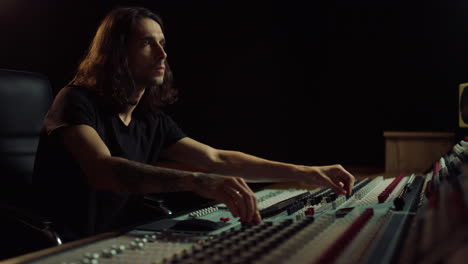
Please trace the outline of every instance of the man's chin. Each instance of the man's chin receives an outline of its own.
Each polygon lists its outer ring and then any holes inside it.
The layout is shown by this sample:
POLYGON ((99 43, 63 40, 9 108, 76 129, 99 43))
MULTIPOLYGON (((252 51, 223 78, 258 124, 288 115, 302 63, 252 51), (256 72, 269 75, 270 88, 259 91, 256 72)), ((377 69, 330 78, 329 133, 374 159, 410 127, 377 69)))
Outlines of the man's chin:
POLYGON ((153 86, 158 86, 163 84, 164 80, 162 77, 157 77, 159 78, 140 79, 140 81, 137 81, 137 84, 143 85, 144 87, 153 86))
POLYGON ((163 82, 162 80, 151 79, 149 80, 144 81, 146 82, 142 82, 143 86, 147 88, 160 86, 161 84, 162 86, 163 82))
POLYGON ((155 79, 151 79, 149 82, 149 85, 162 85, 164 81, 163 78, 153 78, 155 79))

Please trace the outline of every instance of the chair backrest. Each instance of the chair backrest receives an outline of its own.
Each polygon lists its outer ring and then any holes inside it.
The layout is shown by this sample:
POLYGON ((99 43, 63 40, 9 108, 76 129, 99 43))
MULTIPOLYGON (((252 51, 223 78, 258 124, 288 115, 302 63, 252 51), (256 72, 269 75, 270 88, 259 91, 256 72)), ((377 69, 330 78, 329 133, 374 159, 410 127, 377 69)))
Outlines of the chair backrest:
POLYGON ((0 181, 4 183, 6 182, 17 183, 31 183, 35 156, 44 117, 48 110, 52 99, 52 93, 50 84, 47 77, 37 73, 29 72, 0 69, 0 168, 0 181))

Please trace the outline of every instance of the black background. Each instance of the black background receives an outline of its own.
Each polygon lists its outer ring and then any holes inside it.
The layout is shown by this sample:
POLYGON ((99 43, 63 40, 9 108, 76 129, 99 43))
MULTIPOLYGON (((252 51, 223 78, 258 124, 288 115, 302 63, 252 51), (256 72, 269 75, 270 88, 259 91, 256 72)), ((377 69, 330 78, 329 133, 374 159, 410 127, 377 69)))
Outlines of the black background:
POLYGON ((336 163, 352 166, 384 167, 384 144, 383 131, 457 131, 457 100, 458 84, 468 81, 468 5, 458 1, 307 1, 244 2, 238 1, 119 1, 0 0, 0 67, 38 72, 48 76, 55 93, 70 80, 100 21, 109 10, 118 5, 142 5, 160 14, 165 22, 168 58, 174 73, 175 84, 181 91, 181 101, 167 109, 187 134, 193 138, 218 148, 238 150, 278 161, 322 165, 336 163))

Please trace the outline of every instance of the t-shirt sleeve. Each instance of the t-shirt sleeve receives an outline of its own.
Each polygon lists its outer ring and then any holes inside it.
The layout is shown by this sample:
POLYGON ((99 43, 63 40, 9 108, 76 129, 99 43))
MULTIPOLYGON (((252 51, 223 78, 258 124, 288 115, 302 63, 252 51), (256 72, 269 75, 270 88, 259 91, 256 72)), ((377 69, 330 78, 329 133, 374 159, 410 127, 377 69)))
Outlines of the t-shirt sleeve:
POLYGON ((175 143, 181 139, 188 136, 181 130, 181 129, 174 121, 170 116, 164 114, 165 130, 165 138, 164 142, 163 147, 167 147, 175 143))
POLYGON ((44 127, 48 135, 49 135, 58 128, 76 125, 88 125, 96 129, 96 107, 94 103, 87 92, 83 90, 85 88, 71 87, 64 87, 57 95, 44 120, 44 127))

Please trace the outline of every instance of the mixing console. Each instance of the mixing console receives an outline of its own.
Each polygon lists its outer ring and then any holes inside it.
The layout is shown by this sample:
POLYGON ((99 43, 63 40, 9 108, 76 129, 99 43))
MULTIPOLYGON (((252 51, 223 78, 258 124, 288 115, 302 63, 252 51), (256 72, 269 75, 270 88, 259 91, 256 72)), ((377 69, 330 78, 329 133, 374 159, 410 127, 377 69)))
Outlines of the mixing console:
POLYGON ((466 169, 468 162, 468 142, 461 141, 435 163, 431 171, 422 175, 400 175, 394 178, 375 177, 356 181, 352 195, 347 196, 337 195, 328 188, 313 190, 263 190, 256 193, 259 208, 263 218, 262 224, 248 226, 232 216, 224 204, 220 204, 196 210, 176 217, 164 219, 139 226, 128 232, 41 258, 28 263, 170 263, 175 264, 198 263, 347 263, 457 263, 468 258, 468 209, 468 173, 466 169))

